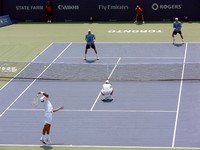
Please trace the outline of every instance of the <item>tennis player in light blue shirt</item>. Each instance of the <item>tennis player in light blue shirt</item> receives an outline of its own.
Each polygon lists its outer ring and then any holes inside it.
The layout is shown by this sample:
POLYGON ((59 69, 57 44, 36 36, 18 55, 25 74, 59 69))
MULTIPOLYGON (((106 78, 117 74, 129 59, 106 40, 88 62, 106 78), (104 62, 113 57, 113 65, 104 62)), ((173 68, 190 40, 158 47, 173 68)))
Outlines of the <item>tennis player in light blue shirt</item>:
POLYGON ((174 29, 172 35, 173 39, 173 43, 175 43, 175 39, 174 34, 175 36, 178 32, 180 34, 182 41, 183 42, 184 42, 182 32, 181 33, 182 23, 177 19, 179 18, 175 18, 175 21, 173 23, 173 27, 174 29))
POLYGON ((86 42, 85 55, 84 60, 86 60, 86 57, 88 49, 92 48, 95 52, 97 60, 99 60, 97 53, 96 47, 94 42, 96 42, 94 40, 96 39, 95 35, 91 33, 91 31, 89 28, 88 32, 89 33, 85 35, 85 39, 87 43, 86 42))
POLYGON ((86 35, 85 38, 87 42, 87 44, 91 45, 94 44, 95 36, 95 35, 90 32, 88 32, 90 33, 86 35))

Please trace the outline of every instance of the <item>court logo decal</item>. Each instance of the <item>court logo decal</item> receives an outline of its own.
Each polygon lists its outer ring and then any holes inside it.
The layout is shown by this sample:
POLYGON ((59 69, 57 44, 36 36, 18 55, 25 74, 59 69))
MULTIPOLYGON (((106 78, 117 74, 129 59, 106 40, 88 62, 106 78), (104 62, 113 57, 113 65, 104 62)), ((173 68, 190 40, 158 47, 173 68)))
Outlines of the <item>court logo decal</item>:
POLYGON ((11 66, 8 64, 2 64, 0 67, 0 72, 3 73, 13 73, 17 72, 17 68, 13 66, 11 66))
POLYGON ((146 29, 142 30, 118 30, 112 29, 107 31, 109 32, 107 33, 127 33, 125 34, 132 33, 161 33, 164 31, 160 30, 157 30, 153 29, 145 30, 146 29))

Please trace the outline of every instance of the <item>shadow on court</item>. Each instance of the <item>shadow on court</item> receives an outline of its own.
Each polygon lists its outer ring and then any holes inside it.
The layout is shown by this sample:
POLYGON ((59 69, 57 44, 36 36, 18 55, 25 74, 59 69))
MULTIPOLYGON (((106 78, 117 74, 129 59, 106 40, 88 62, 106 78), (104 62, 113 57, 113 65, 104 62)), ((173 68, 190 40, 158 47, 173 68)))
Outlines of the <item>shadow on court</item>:
POLYGON ((113 101, 113 99, 103 99, 101 100, 105 103, 108 103, 113 101))
POLYGON ((46 150, 52 150, 54 148, 48 145, 44 145, 46 146, 40 146, 41 149, 46 150))
POLYGON ((183 46, 185 44, 183 43, 173 43, 174 46, 179 47, 183 46))
POLYGON ((95 59, 91 60, 87 60, 86 58, 85 62, 88 63, 94 63, 98 60, 95 59))

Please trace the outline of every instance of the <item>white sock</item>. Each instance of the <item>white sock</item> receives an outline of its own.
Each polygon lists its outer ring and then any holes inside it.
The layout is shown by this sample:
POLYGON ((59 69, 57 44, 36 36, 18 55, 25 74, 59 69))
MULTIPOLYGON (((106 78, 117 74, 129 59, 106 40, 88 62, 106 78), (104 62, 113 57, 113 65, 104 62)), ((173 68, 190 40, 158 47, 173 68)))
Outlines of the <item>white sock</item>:
POLYGON ((42 141, 45 137, 45 135, 42 135, 41 137, 42 141))
POLYGON ((47 134, 46 139, 49 140, 50 140, 50 135, 47 134))

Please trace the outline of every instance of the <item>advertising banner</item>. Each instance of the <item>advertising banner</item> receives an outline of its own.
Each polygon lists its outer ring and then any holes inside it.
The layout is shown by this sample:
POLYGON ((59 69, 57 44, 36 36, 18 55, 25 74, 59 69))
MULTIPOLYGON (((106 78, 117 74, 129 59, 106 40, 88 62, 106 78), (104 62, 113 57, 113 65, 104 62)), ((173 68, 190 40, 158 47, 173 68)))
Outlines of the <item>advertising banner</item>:
POLYGON ((2 14, 2 0, 0 0, 0 17, 2 14))
POLYGON ((7 25, 11 25, 12 23, 10 19, 9 15, 4 15, 6 16, 0 16, 0 27, 7 26, 7 25))
MULTIPOLYGON (((145 21, 163 21, 174 20, 175 16, 183 20, 186 16, 191 20, 196 21, 200 21, 200 1, 198 0, 163 0, 51 0, 53 7, 53 21, 61 22, 66 21, 88 21, 91 19, 95 21, 135 21, 135 9, 136 5, 140 5, 143 9, 145 21)), ((11 18, 12 18, 18 21, 46 21, 45 10, 45 5, 47 1, 45 0, 3 0, 3 14, 9 14, 11 18)))

